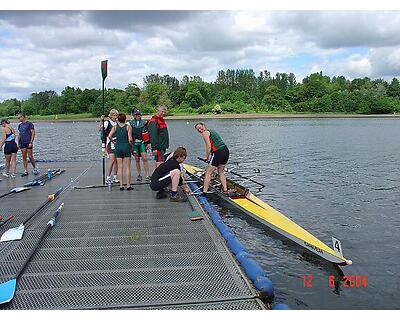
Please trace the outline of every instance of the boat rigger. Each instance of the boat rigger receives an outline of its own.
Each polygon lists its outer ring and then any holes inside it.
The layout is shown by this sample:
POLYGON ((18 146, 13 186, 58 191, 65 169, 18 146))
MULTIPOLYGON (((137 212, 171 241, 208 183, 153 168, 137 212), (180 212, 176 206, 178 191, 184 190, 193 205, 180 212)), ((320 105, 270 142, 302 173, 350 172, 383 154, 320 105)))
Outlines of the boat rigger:
MULTIPOLYGON (((353 262, 347 259, 341 255, 339 250, 337 252, 318 239, 313 235, 307 231, 280 212, 261 200, 253 194, 246 188, 227 178, 228 187, 236 190, 235 194, 230 196, 224 194, 215 189, 216 194, 242 211, 278 233, 286 237, 313 253, 333 263, 340 265, 349 265, 353 262)), ((201 183, 204 170, 188 164, 184 164, 185 169, 188 174, 194 178, 197 178, 201 183)), ((337 247, 335 244, 335 248, 341 248, 340 243, 337 247)))

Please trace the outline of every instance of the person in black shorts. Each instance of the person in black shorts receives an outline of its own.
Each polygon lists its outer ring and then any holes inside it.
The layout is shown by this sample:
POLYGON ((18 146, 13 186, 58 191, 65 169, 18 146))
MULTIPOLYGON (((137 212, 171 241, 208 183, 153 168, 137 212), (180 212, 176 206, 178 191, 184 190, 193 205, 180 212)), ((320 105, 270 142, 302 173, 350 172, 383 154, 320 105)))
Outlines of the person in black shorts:
POLYGON ((216 169, 223 189, 224 194, 228 194, 232 191, 227 189, 227 183, 225 173, 225 166, 229 159, 229 150, 223 141, 221 137, 216 131, 211 129, 207 129, 204 123, 200 122, 195 125, 195 129, 202 135, 205 145, 206 150, 206 154, 203 160, 209 163, 209 164, 206 170, 203 183, 203 193, 208 193, 208 189, 210 184, 212 174, 216 169))
POLYGON ((1 119, 2 132, 2 136, 0 144, 0 151, 4 144, 5 164, 5 169, 2 174, 6 177, 12 176, 10 177, 15 179, 16 169, 16 159, 18 147, 15 141, 15 133, 14 129, 10 126, 10 122, 6 119, 1 119))
POLYGON ((151 177, 150 183, 150 187, 153 191, 157 191, 156 199, 166 198, 167 196, 164 189, 168 187, 170 190, 170 201, 175 202, 183 202, 187 200, 179 196, 177 192, 178 186, 182 186, 183 190, 188 193, 190 190, 186 184, 183 185, 184 181, 183 173, 182 164, 185 160, 187 156, 186 149, 182 147, 178 147, 174 152, 172 157, 168 160, 160 164, 154 171, 151 177))
POLYGON ((18 116, 20 123, 18 126, 18 133, 19 131, 17 142, 18 140, 18 146, 21 151, 24 169, 24 173, 20 176, 28 176, 28 162, 27 158, 29 157, 31 163, 33 168, 33 174, 38 176, 39 172, 36 167, 36 163, 33 154, 33 143, 36 135, 34 126, 31 122, 26 119, 26 115, 21 112, 18 116))

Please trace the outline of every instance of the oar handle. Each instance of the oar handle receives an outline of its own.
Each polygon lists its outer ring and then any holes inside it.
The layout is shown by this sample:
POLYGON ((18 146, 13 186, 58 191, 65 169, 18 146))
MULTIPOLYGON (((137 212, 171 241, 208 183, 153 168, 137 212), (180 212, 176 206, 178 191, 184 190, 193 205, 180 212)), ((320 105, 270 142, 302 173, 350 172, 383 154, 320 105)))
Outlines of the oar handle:
POLYGON ((203 158, 199 157, 197 157, 197 159, 206 163, 210 163, 208 161, 203 158))
POLYGON ((54 194, 50 194, 45 202, 30 215, 23 223, 24 225, 34 216, 43 209, 46 205, 52 201, 62 192, 63 188, 64 187, 60 187, 54 194))
POLYGON ((7 219, 0 223, 0 227, 4 225, 8 222, 12 220, 13 220, 14 216, 13 215, 9 215, 7 218, 7 219))

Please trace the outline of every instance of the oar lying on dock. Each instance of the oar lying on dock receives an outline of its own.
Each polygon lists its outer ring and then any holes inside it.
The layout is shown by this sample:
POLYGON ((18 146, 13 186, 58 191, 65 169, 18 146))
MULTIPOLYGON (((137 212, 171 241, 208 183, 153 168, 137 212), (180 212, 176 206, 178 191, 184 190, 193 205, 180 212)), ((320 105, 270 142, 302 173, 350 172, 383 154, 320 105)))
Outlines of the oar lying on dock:
POLYGON ((18 240, 22 239, 23 234, 27 223, 28 222, 38 213, 51 202, 62 192, 63 188, 64 187, 61 187, 53 194, 48 195, 47 200, 38 208, 19 226, 14 228, 10 228, 10 229, 4 232, 0 239, 0 242, 4 242, 9 241, 18 240))
POLYGON ((10 191, 4 194, 0 195, 0 199, 1 198, 5 197, 13 193, 17 193, 25 191, 31 189, 30 187, 17 187, 10 190, 10 191))
POLYGON ((48 177, 47 173, 28 183, 25 184, 24 187, 27 187, 40 185, 44 185, 45 182, 53 178, 54 176, 61 175, 61 174, 66 171, 61 169, 56 169, 51 172, 51 177, 48 177))
POLYGON ((49 230, 55 225, 57 217, 60 213, 64 204, 63 202, 56 211, 52 219, 48 221, 46 228, 41 235, 39 239, 34 247, 30 252, 28 256, 16 274, 14 278, 4 283, 0 283, 0 304, 3 304, 9 302, 13 299, 16 290, 17 280, 22 274, 25 268, 30 261, 36 251, 39 247, 46 235, 49 230))

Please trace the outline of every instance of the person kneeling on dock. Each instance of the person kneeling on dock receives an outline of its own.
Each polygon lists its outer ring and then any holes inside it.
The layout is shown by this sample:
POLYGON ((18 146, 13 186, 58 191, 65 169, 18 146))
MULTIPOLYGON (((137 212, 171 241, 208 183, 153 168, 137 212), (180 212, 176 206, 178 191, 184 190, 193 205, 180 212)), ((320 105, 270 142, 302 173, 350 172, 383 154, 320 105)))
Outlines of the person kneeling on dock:
MULTIPOLYGON (((181 164, 186 160, 187 154, 186 149, 182 147, 178 147, 174 152, 172 157, 168 160, 166 162, 162 163, 156 168, 151 177, 150 183, 150 187, 153 191, 157 191, 156 199, 159 199, 167 197, 165 190, 168 187, 170 190, 170 201, 175 202, 183 202, 187 200, 178 195, 177 190, 178 190, 178 186, 182 186, 184 180, 182 166, 181 164)), ((183 188, 185 192, 189 192, 189 188, 185 184, 183 188)))

